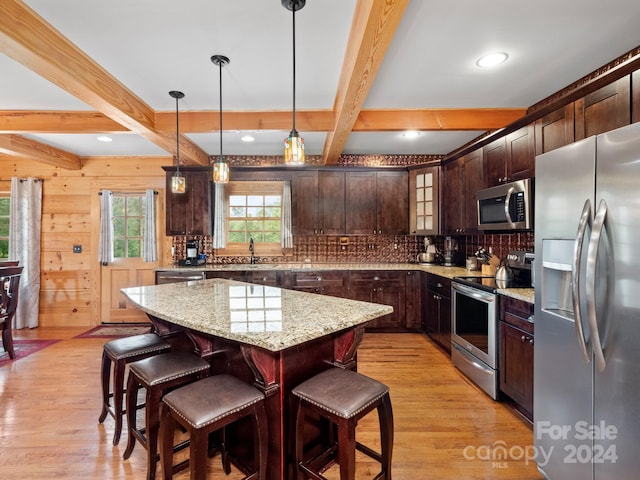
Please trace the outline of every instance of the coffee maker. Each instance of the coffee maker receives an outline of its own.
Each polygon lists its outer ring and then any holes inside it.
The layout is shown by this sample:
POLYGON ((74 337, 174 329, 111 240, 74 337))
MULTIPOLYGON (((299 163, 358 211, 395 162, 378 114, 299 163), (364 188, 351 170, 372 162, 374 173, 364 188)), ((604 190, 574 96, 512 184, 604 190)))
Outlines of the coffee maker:
POLYGON ((196 266, 205 264, 205 259, 200 257, 199 248, 199 244, 198 240, 195 239, 191 240, 186 240, 186 258, 182 259, 178 261, 179 266, 196 266))
POLYGON ((457 243, 451 236, 447 236, 444 243, 443 266, 456 266, 456 253, 458 249, 457 243))

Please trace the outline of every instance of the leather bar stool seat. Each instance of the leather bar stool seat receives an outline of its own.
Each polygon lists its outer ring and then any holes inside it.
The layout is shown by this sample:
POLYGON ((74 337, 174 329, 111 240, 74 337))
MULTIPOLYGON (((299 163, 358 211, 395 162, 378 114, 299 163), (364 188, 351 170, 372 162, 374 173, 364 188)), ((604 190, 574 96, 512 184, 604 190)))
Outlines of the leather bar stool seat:
POLYGON ((224 427, 245 417, 252 416, 254 424, 254 437, 255 470, 244 472, 243 480, 261 480, 266 478, 268 443, 268 426, 265 407, 264 394, 254 387, 230 375, 220 374, 203 379, 177 389, 165 395, 162 402, 160 424, 160 456, 165 480, 172 479, 174 435, 177 425, 181 425, 187 432, 190 438, 189 468, 191 480, 203 480, 207 477, 208 439, 210 433, 222 429, 222 460, 225 473, 230 474, 230 461, 225 444, 224 427))
POLYGON ((337 442, 330 446, 330 453, 337 448, 337 461, 340 467, 340 480, 355 480, 355 455, 356 449, 381 463, 381 472, 373 478, 391 480, 391 463, 393 443, 393 416, 388 387, 380 382, 356 372, 335 367, 324 371, 305 381, 291 391, 295 398, 296 418, 295 453, 296 479, 305 479, 309 477, 319 480, 327 479, 311 466, 317 464, 318 458, 304 458, 304 437, 306 414, 312 412, 327 419, 337 426, 338 434, 337 442), (377 452, 357 441, 355 434, 357 422, 374 409, 377 409, 380 431, 381 453, 377 452))
POLYGON ((129 459, 137 440, 147 450, 147 480, 154 480, 158 458, 158 440, 160 403, 163 395, 171 390, 208 376, 211 368, 209 363, 193 352, 186 352, 176 351, 161 354, 137 361, 129 364, 129 372, 126 397, 127 401, 126 410, 128 429, 128 443, 123 455, 124 459, 129 459), (138 427, 136 403, 140 386, 146 390, 145 409, 145 422, 144 427, 138 427))
POLYGON ((124 394, 125 371, 127 364, 138 360, 169 351, 172 347, 169 343, 155 333, 148 333, 115 339, 105 343, 103 349, 101 372, 102 398, 102 409, 99 419, 99 423, 103 422, 108 414, 114 418, 115 422, 113 445, 117 445, 121 436, 123 416, 125 412, 123 408, 124 394), (110 378, 111 370, 113 370, 112 384, 110 389, 110 378), (113 399, 113 405, 109 401, 113 399))

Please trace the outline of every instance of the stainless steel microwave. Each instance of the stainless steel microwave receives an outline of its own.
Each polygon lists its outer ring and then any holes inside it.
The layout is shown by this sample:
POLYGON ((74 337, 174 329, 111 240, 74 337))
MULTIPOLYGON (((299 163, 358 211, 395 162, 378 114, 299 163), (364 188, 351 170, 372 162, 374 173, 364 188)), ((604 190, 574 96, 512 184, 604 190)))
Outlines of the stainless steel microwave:
POLYGON ((503 184, 477 191, 478 229, 485 231, 526 230, 533 229, 533 178, 503 184))

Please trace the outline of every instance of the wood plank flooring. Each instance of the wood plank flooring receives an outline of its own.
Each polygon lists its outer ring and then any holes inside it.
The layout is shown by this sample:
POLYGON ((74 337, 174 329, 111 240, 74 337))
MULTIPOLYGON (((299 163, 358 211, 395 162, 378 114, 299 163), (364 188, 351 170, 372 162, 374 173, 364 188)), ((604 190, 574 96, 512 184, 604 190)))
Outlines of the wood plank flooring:
MULTIPOLYGON (((533 440, 531 427, 525 423, 504 404, 495 402, 469 382, 452 366, 448 357, 421 334, 378 334, 367 333, 359 352, 359 371, 389 384, 394 412, 395 434, 392 471, 394 480, 441 479, 541 479, 533 460, 522 458, 522 451, 531 447, 533 440), (488 459, 498 446, 506 446, 508 458, 499 461, 488 459)), ((125 433, 118 447, 112 447, 113 421, 109 416, 102 425, 96 422, 101 408, 99 375, 103 338, 72 338, 87 329, 73 327, 24 330, 15 332, 15 338, 56 338, 62 341, 0 369, 0 478, 65 479, 143 479, 146 473, 145 452, 138 444, 128 461, 121 460, 127 439, 125 433)), ((357 436, 360 441, 378 448, 377 418, 374 412, 360 423, 357 436)), ((358 452, 357 479, 371 479, 377 472, 377 464, 358 452)), ((227 477, 221 472, 219 456, 210 461, 210 478, 235 480, 243 476, 235 470, 227 477)), ((339 479, 336 465, 325 474, 331 480, 339 479)), ((173 477, 179 480, 189 479, 187 471, 173 477)))

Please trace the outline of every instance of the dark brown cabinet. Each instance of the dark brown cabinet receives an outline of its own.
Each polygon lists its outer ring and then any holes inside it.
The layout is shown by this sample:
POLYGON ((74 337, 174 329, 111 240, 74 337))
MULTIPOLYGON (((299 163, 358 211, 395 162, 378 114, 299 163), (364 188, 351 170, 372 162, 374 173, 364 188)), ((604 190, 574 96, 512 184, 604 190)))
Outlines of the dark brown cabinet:
POLYGON ((535 121, 534 129, 535 131, 536 154, 541 154, 569 144, 574 142, 575 138, 574 127, 574 103, 569 104, 550 113, 535 121))
POLYGON ((626 76, 599 89, 575 101, 575 140, 579 140, 602 133, 630 124, 631 120, 631 75, 626 76))
POLYGON ((451 352, 451 283, 450 279, 429 273, 424 273, 422 281, 422 328, 425 333, 442 348, 449 353, 451 352))
POLYGON ((308 270, 310 271, 292 271, 290 275, 288 287, 292 289, 309 293, 314 293, 339 297, 343 297, 345 292, 345 281, 343 271, 308 270))
POLYGON ((319 234, 336 235, 345 234, 345 172, 309 170, 292 172, 291 184, 292 194, 292 222, 294 234, 307 235, 319 234))
POLYGON ((381 234, 388 235, 403 234, 408 233, 408 171, 364 171, 360 172, 347 171, 345 180, 346 234, 355 234, 374 235, 381 234))
POLYGON ((367 329, 405 329, 406 297, 406 271, 365 271, 350 271, 346 298, 381 304, 390 305, 394 308, 393 313, 375 319, 367 324, 367 329))
POLYGON ((409 231, 411 234, 432 235, 436 235, 440 233, 440 221, 439 182, 440 168, 436 166, 411 170, 409 173, 409 231))
POLYGON ((478 231, 476 192, 483 187, 483 150, 479 149, 444 166, 444 193, 443 197, 444 211, 444 229, 446 234, 472 234, 478 231))
POLYGON ((179 194, 171 193, 171 179, 176 171, 176 167, 162 167, 166 172, 166 235, 170 236, 177 235, 212 235, 213 219, 211 169, 207 167, 184 167, 180 169, 186 179, 186 192, 179 194))
POLYGON ((209 270, 204 272, 207 279, 215 278, 219 278, 229 280, 240 281, 244 282, 247 281, 247 272, 243 270, 218 271, 217 271, 211 271, 209 270))
POLYGON ((534 176, 535 158, 534 125, 530 124, 492 142, 484 147, 484 160, 483 171, 485 188, 534 176))
POLYGON ((500 324, 499 328, 500 348, 500 360, 499 365, 500 387, 501 392, 505 394, 514 402, 514 406, 526 417, 531 421, 533 417, 533 383, 534 367, 533 363, 534 345, 533 304, 513 298, 500 296, 500 324))

